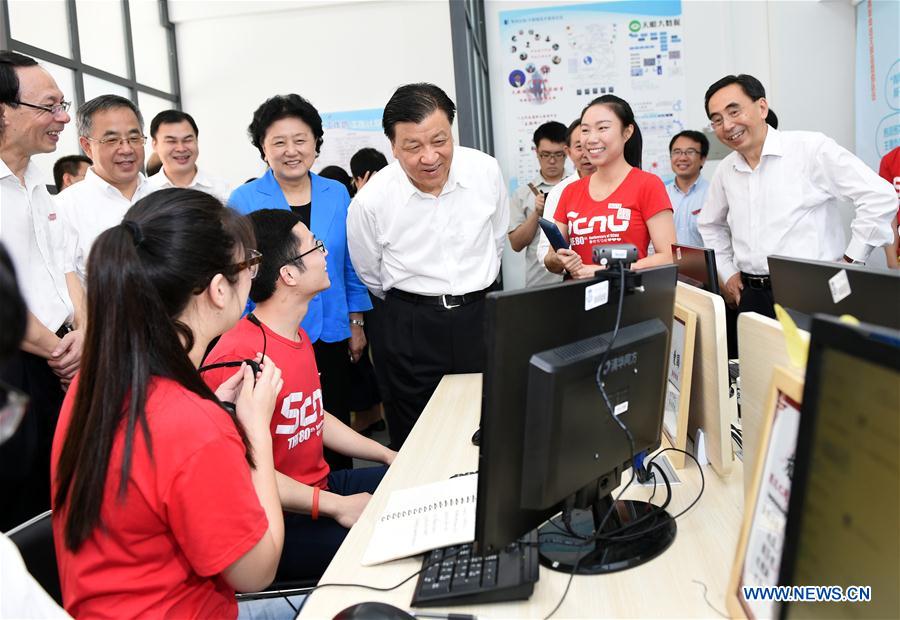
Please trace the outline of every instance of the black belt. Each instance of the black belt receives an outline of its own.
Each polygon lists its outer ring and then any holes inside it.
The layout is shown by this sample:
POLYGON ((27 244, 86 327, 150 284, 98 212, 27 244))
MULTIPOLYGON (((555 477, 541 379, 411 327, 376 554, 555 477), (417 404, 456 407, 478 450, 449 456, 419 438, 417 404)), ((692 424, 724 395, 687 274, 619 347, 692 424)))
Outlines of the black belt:
POLYGON ((744 285, 752 289, 761 290, 770 290, 771 286, 770 275, 757 275, 741 272, 741 280, 744 285))
POLYGON ((65 323, 56 331, 55 335, 60 338, 62 338, 68 333, 73 330, 72 326, 68 323, 65 323))
POLYGON ((490 288, 484 290, 458 295, 447 295, 429 296, 412 293, 396 289, 390 289, 387 294, 411 303, 417 304, 434 305, 448 310, 469 304, 484 299, 490 288))

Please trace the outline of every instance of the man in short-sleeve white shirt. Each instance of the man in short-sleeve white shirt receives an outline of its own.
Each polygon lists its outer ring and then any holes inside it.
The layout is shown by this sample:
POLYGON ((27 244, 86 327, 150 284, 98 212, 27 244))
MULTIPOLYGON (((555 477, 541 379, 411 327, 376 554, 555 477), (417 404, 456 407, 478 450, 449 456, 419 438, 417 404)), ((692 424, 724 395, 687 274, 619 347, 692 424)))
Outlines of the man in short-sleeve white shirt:
POLYGON ((392 407, 386 411, 393 448, 399 449, 444 374, 482 372, 484 364, 484 296, 497 278, 508 225, 508 197, 497 160, 470 148, 454 147, 451 126, 456 107, 443 90, 431 84, 411 84, 399 88, 385 107, 383 125, 397 160, 374 175, 351 201, 347 222, 348 249, 359 278, 375 296, 386 298, 379 322, 383 322, 383 349, 392 407))
POLYGON ((67 227, 66 263, 65 267, 70 288, 83 286, 87 273, 87 261, 92 244, 102 232, 121 223, 124 215, 133 204, 152 191, 141 171, 144 160, 143 120, 138 109, 130 100, 114 95, 102 95, 87 102, 78 109, 77 119, 80 145, 93 162, 83 181, 69 187, 58 195, 59 208, 67 227))
POLYGON ((150 129, 153 150, 159 157, 162 164, 160 171, 149 178, 148 183, 153 190, 178 187, 198 190, 212 195, 226 204, 232 189, 226 181, 208 174, 196 165, 199 154, 199 132, 196 122, 190 114, 176 110, 166 110, 156 115, 151 122, 150 129))

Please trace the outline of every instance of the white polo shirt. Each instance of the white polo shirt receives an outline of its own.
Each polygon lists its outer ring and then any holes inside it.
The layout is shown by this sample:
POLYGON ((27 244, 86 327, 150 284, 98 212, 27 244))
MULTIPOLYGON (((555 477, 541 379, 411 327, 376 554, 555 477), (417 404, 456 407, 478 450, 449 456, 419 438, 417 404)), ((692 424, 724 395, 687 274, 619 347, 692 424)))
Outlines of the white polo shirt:
MULTIPOLYGON (((191 182, 186 188, 205 192, 217 198, 226 205, 232 189, 228 183, 222 179, 206 174, 203 170, 198 167, 195 175, 191 182)), ((160 169, 160 171, 146 180, 152 191, 163 189, 176 187, 165 174, 164 169, 160 169)))
POLYGON ((55 332, 67 321, 72 319, 74 311, 65 282, 63 266, 66 230, 53 200, 42 181, 42 174, 34 162, 29 162, 25 172, 25 187, 1 159, 0 161, 0 237, 11 256, 17 275, 19 286, 29 310, 50 331, 55 332))
POLYGON ((153 191, 143 174, 139 174, 138 186, 131 200, 124 197, 120 191, 108 183, 89 168, 84 180, 67 188, 57 196, 59 210, 66 225, 66 242, 64 268, 66 272, 75 272, 84 284, 86 273, 86 263, 92 244, 101 233, 114 226, 120 224, 125 214, 134 203, 153 191))

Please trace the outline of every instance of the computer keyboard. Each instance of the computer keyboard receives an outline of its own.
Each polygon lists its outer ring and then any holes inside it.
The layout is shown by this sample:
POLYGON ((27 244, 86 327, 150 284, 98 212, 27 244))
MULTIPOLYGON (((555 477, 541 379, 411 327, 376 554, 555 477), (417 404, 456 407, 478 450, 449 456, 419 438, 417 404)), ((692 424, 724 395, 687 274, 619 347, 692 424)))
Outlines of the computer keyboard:
POLYGON ((539 579, 538 538, 535 530, 501 552, 485 556, 474 555, 472 544, 453 546, 434 550, 426 555, 413 598, 412 606, 419 607, 464 605, 527 599, 531 596, 535 582, 539 579))

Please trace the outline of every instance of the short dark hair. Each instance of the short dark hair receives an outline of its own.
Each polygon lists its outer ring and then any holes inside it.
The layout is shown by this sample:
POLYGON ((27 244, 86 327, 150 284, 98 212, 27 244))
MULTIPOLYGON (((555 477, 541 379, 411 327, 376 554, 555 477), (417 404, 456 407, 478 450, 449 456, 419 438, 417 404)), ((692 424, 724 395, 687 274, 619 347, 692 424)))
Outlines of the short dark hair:
POLYGON ((92 160, 86 156, 78 154, 79 155, 68 155, 60 158, 54 163, 53 170, 54 181, 58 191, 62 191, 63 178, 64 174, 77 175, 79 169, 81 164, 85 162, 88 166, 92 165, 92 160))
POLYGON ((694 130, 683 130, 672 137, 669 144, 669 152, 671 153, 674 144, 677 139, 681 137, 685 137, 700 144, 701 156, 705 159, 708 155, 710 146, 707 137, 702 132, 694 130))
POLYGON ((553 143, 565 144, 567 136, 567 127, 558 121, 549 121, 539 126, 535 131, 533 135, 533 140, 535 147, 538 147, 540 140, 545 139, 553 143))
MULTIPOLYGON (((765 89, 761 82, 753 76, 748 74, 741 74, 739 75, 728 75, 713 83, 707 90, 705 94, 705 110, 708 118, 710 117, 709 108, 709 102, 712 96, 720 90, 732 84, 738 84, 742 90, 753 102, 766 97, 765 89)), ((765 122, 777 130, 778 120, 773 110, 769 109, 765 122)))
MULTIPOLYGON (((299 240, 293 233, 292 228, 302 221, 299 216, 291 211, 282 209, 263 209, 249 213, 248 217, 253 227, 256 240, 256 249, 263 255, 257 275, 252 281, 249 297, 256 303, 266 302, 275 293, 281 267, 296 256, 299 240)), ((305 269, 301 260, 294 262, 301 271, 305 269)))
POLYGON ((331 165, 324 168, 318 173, 320 177, 330 179, 338 182, 345 186, 351 197, 355 194, 355 189, 353 186, 351 177, 342 167, 335 165, 331 165))
POLYGON ((151 153, 146 164, 146 176, 150 177, 158 173, 162 168, 162 162, 157 153, 155 151, 151 153))
POLYGON ((607 94, 593 99, 582 111, 582 120, 586 111, 596 105, 603 105, 611 109, 623 125, 623 129, 629 125, 633 126, 633 133, 625 143, 623 156, 629 165, 636 168, 641 168, 642 160, 642 135, 631 107, 625 100, 615 95, 607 94))
POLYGON ((76 116, 76 121, 79 137, 89 137, 93 127, 93 118, 95 114, 105 111, 124 107, 130 109, 135 115, 138 121, 139 127, 143 129, 143 117, 138 107, 129 99, 118 95, 106 94, 94 98, 86 102, 79 107, 76 116))
POLYGON ((368 172, 372 175, 388 165, 385 155, 376 149, 371 147, 366 147, 357 151, 350 159, 350 168, 352 177, 357 178, 361 178, 368 172))
POLYGON ((185 121, 189 123, 193 130, 196 137, 199 137, 199 129, 193 117, 188 113, 178 110, 171 109, 165 110, 157 114, 152 120, 150 126, 150 135, 154 140, 161 124, 176 124, 185 121))
POLYGON ((403 122, 420 123, 427 117, 437 110, 442 110, 446 115, 451 126, 455 118, 456 106, 446 93, 436 85, 428 83, 414 83, 399 87, 394 93, 384 108, 382 123, 385 135, 393 142, 395 124, 403 122))
POLYGON ((290 94, 286 95, 277 95, 267 100, 256 109, 248 129, 252 144, 259 150, 261 158, 265 159, 263 144, 267 130, 271 125, 280 120, 292 117, 299 119, 309 126, 315 138, 316 154, 320 152, 324 134, 321 117, 318 111, 308 100, 297 94, 290 94))
POLYGON ((572 137, 578 130, 580 134, 581 119, 582 118, 578 117, 567 127, 565 136, 566 138, 566 144, 571 148, 571 143, 572 137))
POLYGON ((38 63, 32 58, 12 51, 4 50, 0 52, 0 104, 5 104, 15 108, 18 101, 20 84, 15 69, 21 67, 25 67, 36 66, 38 63))

